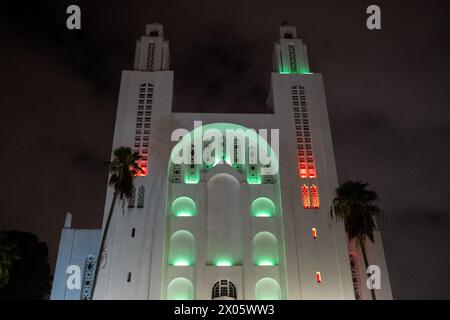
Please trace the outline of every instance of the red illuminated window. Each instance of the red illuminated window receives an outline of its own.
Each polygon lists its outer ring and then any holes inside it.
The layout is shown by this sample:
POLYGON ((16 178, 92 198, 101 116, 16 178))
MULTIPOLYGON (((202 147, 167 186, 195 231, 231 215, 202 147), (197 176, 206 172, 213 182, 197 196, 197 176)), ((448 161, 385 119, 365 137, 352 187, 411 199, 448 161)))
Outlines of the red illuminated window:
POLYGON ((316 239, 317 237, 317 229, 316 228, 312 228, 312 235, 313 239, 316 239))
POLYGON ((142 169, 136 176, 145 176, 148 174, 149 134, 150 134, 151 116, 152 101, 153 91, 154 87, 152 83, 144 83, 140 85, 139 94, 136 123, 135 139, 135 149, 134 151, 139 153, 143 157, 135 163, 142 169), (143 108, 145 107, 145 118, 143 118, 144 114, 143 108), (145 130, 141 130, 144 125, 145 130), (144 141, 141 146, 140 141, 144 141), (147 99, 143 98, 147 97, 147 99))
POLYGON ((136 163, 141 169, 139 173, 135 176, 146 176, 148 172, 147 161, 148 160, 140 160, 136 162, 136 163))
MULTIPOLYGON (((313 163, 308 165, 308 178, 316 178, 316 174, 315 165, 313 163)), ((312 160, 309 162, 314 162, 313 158, 309 158, 312 160)))
POLYGON ((302 185, 301 190, 302 199, 303 207, 306 209, 311 207, 310 199, 309 194, 308 186, 304 185, 302 185))
POLYGON ((307 173, 306 164, 302 163, 301 163, 299 165, 299 174, 300 178, 307 178, 307 173))
POLYGON ((310 188, 310 192, 312 208, 320 208, 320 204, 318 192, 318 188, 313 184, 310 188))
POLYGON ((322 282, 321 273, 320 272, 316 272, 316 279, 317 283, 321 283, 322 282))

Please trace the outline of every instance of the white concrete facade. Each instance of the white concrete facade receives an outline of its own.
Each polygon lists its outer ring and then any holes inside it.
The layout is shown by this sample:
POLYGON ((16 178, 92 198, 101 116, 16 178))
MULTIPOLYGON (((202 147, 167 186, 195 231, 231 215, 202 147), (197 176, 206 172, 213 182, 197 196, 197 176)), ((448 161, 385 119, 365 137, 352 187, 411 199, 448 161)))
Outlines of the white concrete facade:
MULTIPOLYGON (((306 46, 297 37, 295 27, 285 25, 280 28, 280 40, 274 45, 274 64, 268 101, 274 113, 260 114, 177 113, 172 110, 174 74, 169 69, 169 50, 160 25, 149 25, 144 36, 137 42, 135 69, 122 73, 113 145, 113 150, 120 146, 130 146, 141 153, 146 174, 136 178, 136 195, 131 203, 117 205, 110 229, 94 299, 202 299, 221 298, 256 299, 355 299, 349 256, 349 251, 359 255, 347 242, 343 225, 329 220, 330 207, 338 182, 322 77, 309 72, 306 46), (194 121, 202 121, 204 128, 228 128, 279 129, 279 172, 272 176, 260 176, 261 166, 244 165, 238 168, 226 164, 179 166, 171 162, 171 152, 176 143, 170 140, 172 132, 180 127, 193 131, 194 121), (260 203, 264 207, 264 216, 254 215, 260 203)), ((376 245, 369 247, 371 263, 380 265, 385 276, 378 298, 392 298, 381 241, 377 236, 376 245)), ((104 222, 112 200, 113 190, 108 187, 105 205, 104 222)))
MULTIPOLYGON (((88 282, 87 286, 84 282, 86 272, 86 267, 90 258, 95 260, 98 254, 101 231, 100 229, 75 229, 71 228, 71 215, 67 214, 65 226, 62 230, 57 260, 54 275, 50 300, 78 300, 82 299, 82 290, 90 286, 88 282), (70 288, 67 284, 68 280, 72 283, 69 278, 72 275, 76 277, 76 271, 70 267, 79 267, 79 288, 70 288)), ((78 279, 73 280, 78 282, 78 279)))

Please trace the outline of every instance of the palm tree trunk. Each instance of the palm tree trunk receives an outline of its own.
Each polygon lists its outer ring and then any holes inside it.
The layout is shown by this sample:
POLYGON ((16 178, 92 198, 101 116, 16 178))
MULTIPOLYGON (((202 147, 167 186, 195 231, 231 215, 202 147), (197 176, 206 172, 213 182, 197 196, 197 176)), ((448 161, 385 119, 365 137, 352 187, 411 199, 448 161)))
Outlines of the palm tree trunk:
POLYGON ((104 231, 103 232, 98 255, 96 265, 95 273, 92 288, 91 299, 91 301, 94 296, 94 294, 96 287, 99 270, 101 265, 101 261, 103 256, 102 253, 103 253, 107 237, 113 212, 114 212, 115 205, 117 198, 118 193, 114 191, 114 193, 111 205, 106 222, 104 231))
MULTIPOLYGON (((368 260, 365 248, 365 246, 362 241, 363 240, 359 239, 359 245, 360 245, 363 257, 365 266, 365 270, 367 271, 367 269, 369 266, 368 260)), ((370 289, 371 291, 372 300, 376 300, 375 291, 374 289, 370 289)))

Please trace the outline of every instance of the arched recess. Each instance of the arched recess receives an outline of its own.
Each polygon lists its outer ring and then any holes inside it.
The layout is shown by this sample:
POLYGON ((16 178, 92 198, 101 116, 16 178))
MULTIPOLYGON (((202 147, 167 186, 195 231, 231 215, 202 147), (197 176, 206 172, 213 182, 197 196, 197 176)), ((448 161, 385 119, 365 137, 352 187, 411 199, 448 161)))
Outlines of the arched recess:
POLYGON ((255 290, 255 299, 258 300, 281 300, 281 290, 279 285, 277 281, 271 278, 266 277, 261 279, 256 283, 255 290))
POLYGON ((176 266, 189 266, 195 264, 195 240, 193 235, 189 231, 183 230, 179 230, 174 233, 170 238, 169 245, 169 264, 176 266))
POLYGON ((253 261, 255 265, 262 266, 271 266, 278 265, 279 263, 278 242, 276 238, 272 233, 268 232, 261 232, 256 234, 253 240, 253 261))
POLYGON ((171 215, 180 217, 187 216, 195 216, 197 213, 196 205, 194 201, 190 198, 185 196, 182 196, 177 198, 172 202, 171 209, 171 215))
POLYGON ((242 219, 240 201, 240 183, 235 177, 227 173, 220 173, 215 175, 207 182, 207 245, 206 263, 209 265, 226 266, 238 265, 242 264, 242 219))
POLYGON ((264 197, 259 197, 252 202, 251 207, 251 211, 253 216, 258 217, 271 217, 275 216, 276 212, 275 211, 275 206, 273 202, 273 201, 268 198, 264 197))
POLYGON ((194 298, 194 289, 192 284, 191 281, 186 278, 180 277, 171 281, 168 286, 167 291, 167 299, 170 300, 193 300, 194 298))

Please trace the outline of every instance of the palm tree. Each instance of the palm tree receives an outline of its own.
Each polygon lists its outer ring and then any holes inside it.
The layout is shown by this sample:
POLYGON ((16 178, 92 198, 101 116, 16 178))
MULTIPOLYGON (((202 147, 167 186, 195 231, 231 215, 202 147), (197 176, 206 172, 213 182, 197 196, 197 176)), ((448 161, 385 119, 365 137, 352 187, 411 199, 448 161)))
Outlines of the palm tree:
POLYGON ((17 251, 17 247, 15 243, 13 243, 9 240, 6 232, 2 231, 0 234, 0 289, 4 287, 8 284, 10 277, 11 270, 15 261, 20 259, 17 251))
MULTIPOLYGON (((347 181, 340 185, 336 190, 336 196, 333 201, 331 213, 331 217, 344 222, 346 232, 351 242, 354 238, 361 249, 366 269, 369 267, 365 246, 366 237, 368 237, 373 244, 374 238, 373 232, 376 228, 374 217, 381 216, 382 210, 374 204, 378 198, 377 194, 371 190, 367 190, 368 183, 363 183, 360 181, 347 181)), ((372 300, 376 300, 375 290, 371 289, 372 300)))
POLYGON ((110 174, 109 185, 114 188, 114 192, 112 202, 104 228, 101 240, 96 266, 91 297, 93 297, 103 254, 112 216, 114 211, 115 205, 118 198, 124 203, 125 200, 130 200, 133 194, 134 188, 134 177, 144 170, 139 166, 138 162, 141 158, 138 152, 133 152, 131 148, 127 147, 119 147, 113 151, 113 160, 108 162, 109 172, 110 174))

